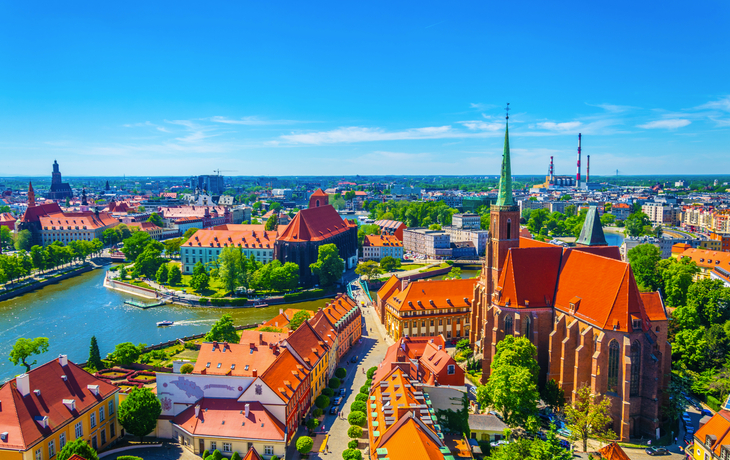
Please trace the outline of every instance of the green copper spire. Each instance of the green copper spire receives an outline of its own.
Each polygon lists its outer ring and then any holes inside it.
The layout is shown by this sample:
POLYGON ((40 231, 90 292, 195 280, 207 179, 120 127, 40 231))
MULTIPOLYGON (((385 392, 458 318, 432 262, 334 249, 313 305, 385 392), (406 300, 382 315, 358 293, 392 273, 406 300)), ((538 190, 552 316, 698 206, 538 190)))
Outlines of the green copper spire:
POLYGON ((496 205, 499 206, 514 206, 514 202, 512 194, 510 156, 508 121, 507 122, 505 134, 504 149, 502 161, 501 174, 499 186, 499 193, 496 205))

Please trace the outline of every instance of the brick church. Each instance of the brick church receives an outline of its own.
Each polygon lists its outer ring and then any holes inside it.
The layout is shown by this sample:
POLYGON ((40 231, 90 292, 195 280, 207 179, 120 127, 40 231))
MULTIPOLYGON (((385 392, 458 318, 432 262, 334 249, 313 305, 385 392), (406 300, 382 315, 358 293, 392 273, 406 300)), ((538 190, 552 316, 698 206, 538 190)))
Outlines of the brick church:
POLYGON ((596 208, 590 208, 576 247, 566 248, 520 237, 520 212, 512 197, 509 137, 507 126, 505 140, 498 200, 491 208, 489 242, 481 276, 475 286, 472 322, 471 339, 483 353, 483 382, 489 378, 491 360, 499 341, 507 335, 527 337, 536 347, 540 370, 539 381, 541 385, 553 378, 565 392, 566 400, 570 401, 579 387, 586 385, 595 393, 606 395, 611 401, 613 429, 622 440, 647 435, 654 436, 662 423, 661 410, 671 371, 671 347, 667 339, 668 317, 658 292, 643 293, 639 291, 629 264, 622 261, 617 247, 607 245, 596 208))

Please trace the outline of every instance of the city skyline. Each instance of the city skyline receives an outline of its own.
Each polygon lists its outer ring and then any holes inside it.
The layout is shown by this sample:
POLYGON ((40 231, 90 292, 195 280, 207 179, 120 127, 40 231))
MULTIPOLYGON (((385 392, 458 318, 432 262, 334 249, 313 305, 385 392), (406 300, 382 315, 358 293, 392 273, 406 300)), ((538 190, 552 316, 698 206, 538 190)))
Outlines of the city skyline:
POLYGON ((728 65, 722 56, 730 41, 725 33, 729 6, 718 1, 700 12, 688 11, 679 3, 664 4, 660 11, 648 5, 623 3, 604 8, 576 3, 558 7, 536 3, 518 5, 442 5, 426 3, 416 11, 401 5, 333 5, 323 8, 222 5, 211 7, 170 4, 110 6, 98 5, 85 9, 48 4, 40 11, 21 4, 5 6, 0 55, 7 68, 0 77, 0 151, 2 176, 45 176, 56 159, 67 176, 185 176, 223 170, 230 176, 381 175, 498 175, 501 157, 505 103, 511 102, 510 129, 514 175, 545 175, 552 155, 557 175, 574 175, 578 133, 583 133, 583 156, 591 155, 591 175, 685 174, 730 173, 727 139, 730 132, 730 89, 727 84, 728 65))

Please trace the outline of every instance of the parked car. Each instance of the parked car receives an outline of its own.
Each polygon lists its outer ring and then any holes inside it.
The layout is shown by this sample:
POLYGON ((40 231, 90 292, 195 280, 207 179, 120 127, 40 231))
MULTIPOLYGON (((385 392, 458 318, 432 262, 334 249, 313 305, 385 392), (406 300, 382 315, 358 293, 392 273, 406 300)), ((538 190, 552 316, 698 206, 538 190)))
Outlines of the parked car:
POLYGON ((572 433, 571 432, 571 431, 565 428, 561 428, 557 430, 557 433, 565 437, 570 437, 572 433))
POLYGON ((666 455, 670 455, 670 453, 667 449, 660 447, 650 447, 645 450, 645 451, 647 455, 653 456, 666 455))
POLYGON ((330 414, 333 415, 337 415, 339 411, 339 410, 338 406, 332 406, 329 411, 330 414))
POLYGON ((343 396, 345 395, 346 391, 346 389, 344 388, 340 388, 337 393, 338 395, 343 396))
POLYGON ((350 360, 351 363, 357 363, 358 361, 358 356, 353 356, 350 360))
POLYGON ((703 416, 713 416, 713 413, 708 409, 702 409, 701 414, 703 416))
POLYGON ((342 397, 338 396, 336 398, 335 396, 333 403, 335 406, 339 406, 340 405, 342 401, 342 397))
POLYGON ((560 440, 560 446, 565 449, 570 451, 571 449, 572 451, 572 446, 568 441, 564 440, 560 440))
POLYGON ((685 426, 685 430, 686 434, 691 435, 693 435, 695 432, 694 426, 692 424, 688 424, 685 426))

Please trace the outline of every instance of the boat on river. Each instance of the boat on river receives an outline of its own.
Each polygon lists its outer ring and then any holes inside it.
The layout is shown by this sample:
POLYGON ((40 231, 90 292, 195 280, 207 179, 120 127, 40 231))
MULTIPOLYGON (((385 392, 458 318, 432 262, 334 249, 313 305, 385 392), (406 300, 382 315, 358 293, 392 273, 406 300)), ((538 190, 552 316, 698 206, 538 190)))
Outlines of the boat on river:
POLYGON ((265 302, 261 300, 258 300, 254 301, 254 308, 262 308, 270 306, 265 302))
POLYGON ((166 320, 158 322, 155 324, 159 327, 168 326, 170 326, 174 324, 174 321, 166 320))

